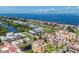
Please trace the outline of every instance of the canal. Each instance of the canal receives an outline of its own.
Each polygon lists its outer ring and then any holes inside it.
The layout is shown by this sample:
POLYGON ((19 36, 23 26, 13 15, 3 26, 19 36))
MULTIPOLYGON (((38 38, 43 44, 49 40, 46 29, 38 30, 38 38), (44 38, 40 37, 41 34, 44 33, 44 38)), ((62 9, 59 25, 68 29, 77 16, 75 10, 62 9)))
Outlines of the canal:
POLYGON ((13 27, 6 24, 4 24, 0 25, 8 29, 8 32, 16 32, 17 30, 13 27))

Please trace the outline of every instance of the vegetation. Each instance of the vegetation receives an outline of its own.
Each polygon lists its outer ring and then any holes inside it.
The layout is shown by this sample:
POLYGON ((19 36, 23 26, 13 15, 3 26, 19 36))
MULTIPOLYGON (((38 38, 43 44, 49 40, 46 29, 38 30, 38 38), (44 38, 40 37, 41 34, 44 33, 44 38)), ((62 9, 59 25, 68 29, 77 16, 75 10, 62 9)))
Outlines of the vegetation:
POLYGON ((45 42, 47 43, 47 38, 45 36, 44 41, 45 42))
POLYGON ((31 50, 27 50, 29 51, 23 51, 26 53, 33 53, 33 51, 31 50))
POLYGON ((0 38, 0 43, 2 43, 1 39, 0 38))
POLYGON ((31 53, 32 52, 31 45, 29 44, 23 44, 23 43, 19 45, 19 47, 22 51, 26 53, 27 51, 27 53, 31 53))
POLYGON ((0 34, 1 36, 6 34, 8 31, 9 30, 1 26, 0 29, 0 34))
POLYGON ((48 48, 48 53, 49 53, 59 50, 53 46, 54 45, 49 44, 48 45, 47 50, 48 48))
MULTIPOLYGON (((13 19, 8 19, 5 21, 3 22, 6 23, 11 26, 12 26, 18 30, 17 32, 22 32, 25 36, 27 38, 33 39, 33 41, 37 40, 38 38, 41 39, 42 39, 42 35, 43 33, 40 33, 36 35, 32 35, 27 32, 30 30, 32 30, 32 28, 30 28, 27 26, 22 25, 18 24, 14 24, 12 20, 16 20, 14 19, 20 20, 17 18, 11 18, 13 19)), ((55 30, 63 30, 64 27, 61 27, 61 28, 57 26, 48 25, 40 24, 34 24, 30 22, 27 22, 36 26, 40 26, 43 27, 44 31, 44 33, 48 33, 50 34, 54 33, 55 30)), ((27 43, 24 39, 23 43, 22 43, 18 46, 23 52, 28 53, 32 53, 33 52, 31 48, 31 44, 27 44, 27 43)), ((55 47, 47 42, 47 38, 44 38, 44 41, 48 44, 47 48, 47 52, 51 53, 55 51, 59 51, 57 50, 61 49, 65 48, 65 46, 60 48, 56 47, 55 47)), ((79 34, 79 30, 77 30, 74 28, 70 26, 69 26, 65 29, 69 31, 69 32, 73 32, 77 34, 78 36, 79 34)), ((3 35, 8 32, 8 29, 4 28, 5 27, 0 27, 0 35, 3 35)), ((0 45, 2 42, 0 38, 0 40, 0 45)), ((5 16, 5 18, 6 18, 6 17, 5 16)))
POLYGON ((70 27, 72 26, 69 26, 65 29, 68 30, 70 32, 74 32, 75 34, 76 30, 77 29, 70 27))
POLYGON ((28 32, 28 31, 32 29, 27 26, 24 26, 19 24, 15 24, 11 21, 13 20, 9 20, 8 19, 7 24, 12 26, 18 30, 20 32, 28 32))

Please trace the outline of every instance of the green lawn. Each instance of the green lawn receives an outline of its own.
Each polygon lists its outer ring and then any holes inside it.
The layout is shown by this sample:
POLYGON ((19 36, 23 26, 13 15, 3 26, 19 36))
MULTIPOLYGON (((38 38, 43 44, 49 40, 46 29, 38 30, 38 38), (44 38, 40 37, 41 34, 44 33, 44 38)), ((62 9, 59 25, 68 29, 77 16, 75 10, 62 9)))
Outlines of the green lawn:
POLYGON ((78 31, 77 29, 76 34, 79 35, 79 30, 78 31))
POLYGON ((22 32, 26 37, 27 38, 34 39, 35 37, 38 38, 38 36, 36 35, 32 35, 26 32, 22 32))
POLYGON ((23 32, 23 34, 24 34, 26 38, 31 38, 33 37, 26 32, 23 32))
POLYGON ((48 44, 47 50, 48 48, 48 53, 51 53, 58 50, 59 49, 57 49, 53 46, 50 44, 48 44))
POLYGON ((53 32, 49 29, 44 29, 44 32, 48 33, 52 33, 53 32))
POLYGON ((31 50, 25 51, 23 52, 26 53, 33 53, 32 48, 31 50))

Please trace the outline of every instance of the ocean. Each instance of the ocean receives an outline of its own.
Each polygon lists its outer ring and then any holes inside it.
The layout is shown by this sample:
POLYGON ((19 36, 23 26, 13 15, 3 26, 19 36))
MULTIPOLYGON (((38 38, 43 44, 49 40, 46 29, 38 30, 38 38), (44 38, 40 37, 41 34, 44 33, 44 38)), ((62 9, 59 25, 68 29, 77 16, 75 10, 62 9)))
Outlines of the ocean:
POLYGON ((79 15, 77 14, 0 14, 0 16, 4 16, 15 17, 27 19, 31 19, 45 21, 50 22, 54 22, 62 24, 66 24, 75 25, 79 25, 79 15))

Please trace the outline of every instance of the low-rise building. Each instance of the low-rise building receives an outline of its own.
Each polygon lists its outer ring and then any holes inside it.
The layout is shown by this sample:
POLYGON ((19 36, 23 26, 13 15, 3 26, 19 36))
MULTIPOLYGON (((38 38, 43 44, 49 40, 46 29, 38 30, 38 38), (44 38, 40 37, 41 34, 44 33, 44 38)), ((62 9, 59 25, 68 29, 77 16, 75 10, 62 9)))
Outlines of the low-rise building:
POLYGON ((14 19, 13 23, 16 24, 20 23, 18 22, 20 21, 15 21, 14 19))
POLYGON ((79 43, 79 36, 77 36, 77 40, 79 43))
POLYGON ((32 30, 29 31, 29 33, 34 35, 39 33, 43 33, 43 28, 41 27, 37 27, 39 28, 36 28, 32 30))
POLYGON ((69 40, 76 40, 76 34, 74 33, 62 30, 59 30, 54 33, 58 36, 60 36, 64 39, 69 40))
POLYGON ((32 43, 32 48, 33 52, 38 53, 43 53, 47 51, 47 44, 42 40, 38 40, 32 43))
POLYGON ((3 42, 5 42, 7 40, 5 36, 0 36, 0 40, 3 42))
POLYGON ((48 41, 53 45, 58 48, 63 47, 65 45, 64 40, 63 38, 58 36, 52 35, 48 38, 48 41))
POLYGON ((21 51, 17 46, 13 45, 10 43, 5 43, 1 48, 1 53, 17 53, 15 52, 20 53, 21 51))
POLYGON ((79 25, 75 27, 77 28, 75 29, 79 30, 79 25))
POLYGON ((37 34, 35 31, 31 30, 28 32, 33 35, 37 34))
POLYGON ((44 37, 45 38, 46 36, 47 41, 56 47, 58 47, 59 48, 64 46, 65 45, 65 41, 64 43, 65 39, 67 41, 71 41, 76 40, 76 34, 74 33, 61 30, 58 30, 54 33, 56 34, 47 34, 49 33, 44 34, 43 38, 44 37))
POLYGON ((38 27, 32 24, 30 24, 29 27, 34 29, 38 27))
POLYGON ((79 43, 71 42, 66 42, 68 49, 69 52, 79 53, 79 43))
POLYGON ((40 32, 43 32, 43 28, 41 27, 39 27, 33 30, 38 33, 40 32))
POLYGON ((21 33, 16 33, 10 32, 12 33, 7 33, 6 36, 0 36, 1 41, 4 42, 7 40, 11 40, 10 41, 17 39, 20 39, 25 37, 25 35, 21 33))

